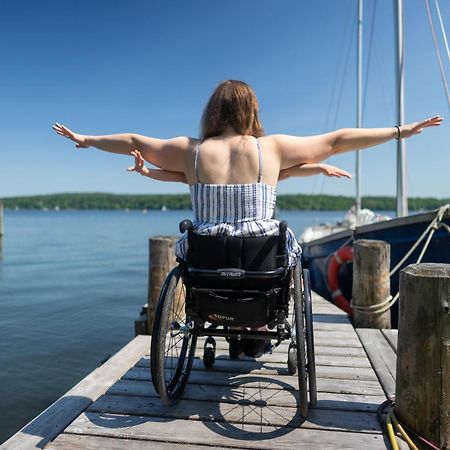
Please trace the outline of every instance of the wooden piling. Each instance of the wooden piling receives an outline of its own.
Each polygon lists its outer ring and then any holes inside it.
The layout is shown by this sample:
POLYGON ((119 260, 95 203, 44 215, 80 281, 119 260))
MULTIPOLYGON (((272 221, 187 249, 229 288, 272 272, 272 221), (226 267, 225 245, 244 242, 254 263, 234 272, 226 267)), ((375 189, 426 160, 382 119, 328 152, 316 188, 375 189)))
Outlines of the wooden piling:
MULTIPOLYGON (((400 273, 400 297, 395 412, 398 418, 417 433, 436 444, 441 449, 450 449, 450 264, 436 264, 435 263, 410 265, 400 273)), ((418 443, 419 448, 424 448, 418 443)))
POLYGON ((390 265, 390 245, 384 241, 374 240, 356 240, 353 246, 353 280, 352 293, 353 323, 356 328, 370 328, 387 329, 391 328, 390 321, 390 311, 387 307, 383 307, 390 297, 390 279, 389 275, 390 265))
POLYGON ((167 275, 173 267, 177 265, 175 254, 175 245, 178 238, 170 236, 155 236, 149 239, 149 267, 148 290, 148 310, 147 314, 148 318, 148 330, 151 335, 156 306, 159 296, 161 288, 167 275))

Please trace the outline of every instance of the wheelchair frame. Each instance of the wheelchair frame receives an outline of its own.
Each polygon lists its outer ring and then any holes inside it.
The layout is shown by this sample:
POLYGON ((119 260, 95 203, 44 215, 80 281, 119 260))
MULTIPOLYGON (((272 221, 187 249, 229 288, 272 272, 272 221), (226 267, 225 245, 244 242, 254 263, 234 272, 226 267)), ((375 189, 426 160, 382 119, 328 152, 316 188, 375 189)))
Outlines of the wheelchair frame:
MULTIPOLYGON (((216 343, 214 338, 219 337, 243 339, 248 338, 276 341, 269 351, 285 340, 290 340, 287 360, 289 374, 298 374, 300 410, 303 417, 307 417, 309 406, 314 407, 317 401, 310 277, 308 270, 302 268, 300 260, 294 268, 280 267, 267 271, 248 271, 233 268, 209 269, 198 269, 179 259, 179 265, 170 272, 162 286, 155 313, 151 343, 151 374, 153 385, 164 403, 168 405, 173 404, 181 397, 189 377, 194 360, 197 341, 198 337, 207 337, 204 344, 203 363, 207 369, 212 368, 215 358, 216 343), (220 279, 228 279, 279 280, 284 286, 276 293, 286 298, 285 306, 276 310, 270 321, 266 324, 271 331, 240 329, 231 329, 227 326, 214 324, 206 326, 207 322, 197 315, 190 298, 192 290, 210 292, 212 291, 230 295, 235 293, 255 296, 269 292, 250 289, 240 290, 189 286, 189 276, 210 277, 220 279), (290 300, 293 300, 293 314, 289 317, 290 300)), ((186 220, 180 223, 180 232, 191 231, 193 222, 186 220)), ((280 222, 280 236, 285 236, 287 226, 286 222, 280 222)))

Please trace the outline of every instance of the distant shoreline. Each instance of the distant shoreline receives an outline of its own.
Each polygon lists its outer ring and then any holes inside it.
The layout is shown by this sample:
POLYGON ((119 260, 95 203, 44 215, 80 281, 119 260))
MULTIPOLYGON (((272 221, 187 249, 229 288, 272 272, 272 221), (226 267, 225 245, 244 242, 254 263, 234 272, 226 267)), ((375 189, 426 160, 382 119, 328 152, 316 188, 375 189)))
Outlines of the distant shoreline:
MULTIPOLYGON (((84 210, 89 209, 122 210, 126 209, 133 210, 174 210, 191 209, 191 202, 189 194, 119 194, 97 193, 63 193, 58 194, 12 197, 6 197, 0 200, 6 209, 41 209, 64 210, 69 209, 84 210)), ((354 198, 345 196, 293 194, 279 194, 277 201, 277 208, 281 210, 348 210, 354 203, 354 198)), ((380 211, 395 210, 397 205, 394 197, 378 196, 367 196, 362 198, 362 207, 380 211)), ((450 202, 450 198, 443 199, 414 197, 408 199, 409 209, 413 211, 435 209, 450 202)))

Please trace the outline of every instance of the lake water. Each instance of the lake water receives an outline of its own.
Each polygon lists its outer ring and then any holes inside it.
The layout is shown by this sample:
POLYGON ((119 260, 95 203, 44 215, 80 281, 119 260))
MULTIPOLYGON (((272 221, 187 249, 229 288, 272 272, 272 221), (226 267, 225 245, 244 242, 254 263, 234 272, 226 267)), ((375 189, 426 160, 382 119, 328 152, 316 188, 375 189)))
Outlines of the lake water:
MULTIPOLYGON (((147 298, 148 268, 148 238, 154 235, 178 235, 178 222, 192 215, 191 211, 150 211, 146 214, 138 211, 6 211, 2 258, 0 264, 0 443, 13 434, 134 337, 134 322, 147 298)), ((342 219, 344 212, 280 211, 278 217, 286 220, 297 235, 307 226, 342 219)))

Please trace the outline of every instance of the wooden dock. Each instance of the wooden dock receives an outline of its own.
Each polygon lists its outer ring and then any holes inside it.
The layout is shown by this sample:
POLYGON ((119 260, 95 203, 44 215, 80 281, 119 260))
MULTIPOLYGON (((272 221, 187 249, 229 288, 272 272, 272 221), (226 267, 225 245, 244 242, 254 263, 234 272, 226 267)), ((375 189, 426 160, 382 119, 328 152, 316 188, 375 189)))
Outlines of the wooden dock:
POLYGON ((229 360, 226 341, 217 339, 217 358, 213 370, 206 370, 200 358, 204 344, 199 341, 197 356, 183 399, 176 406, 166 407, 161 403, 150 381, 149 358, 149 336, 138 336, 119 352, 92 373, 4 444, 0 448, 17 450, 34 448, 59 449, 173 449, 182 444, 184 450, 229 448, 250 449, 382 449, 390 448, 377 420, 376 409, 386 398, 385 392, 390 392, 389 376, 382 376, 384 391, 373 366, 377 368, 378 373, 395 371, 394 335, 376 330, 354 330, 345 313, 318 296, 314 296, 313 302, 318 394, 318 408, 311 410, 307 420, 302 419, 297 408, 297 377, 287 373, 287 343, 283 343, 271 354, 258 359, 229 360), (374 349, 373 331, 386 338, 381 345, 390 350, 389 356, 374 349), (367 357, 363 344, 371 358, 367 357))

